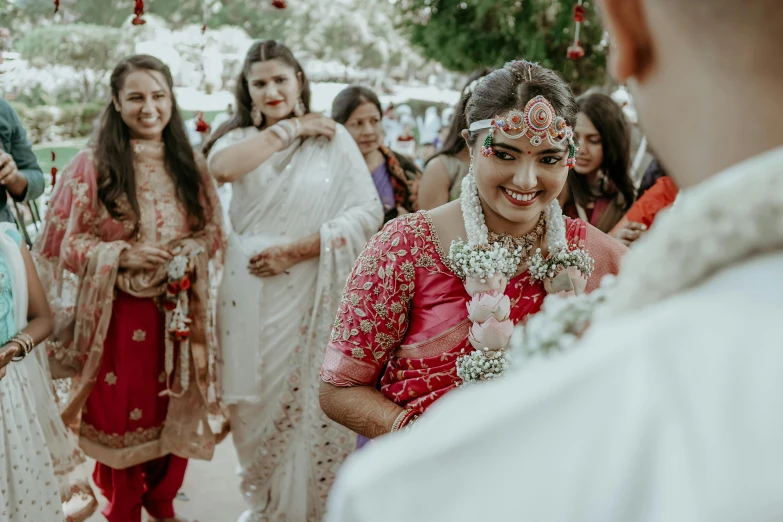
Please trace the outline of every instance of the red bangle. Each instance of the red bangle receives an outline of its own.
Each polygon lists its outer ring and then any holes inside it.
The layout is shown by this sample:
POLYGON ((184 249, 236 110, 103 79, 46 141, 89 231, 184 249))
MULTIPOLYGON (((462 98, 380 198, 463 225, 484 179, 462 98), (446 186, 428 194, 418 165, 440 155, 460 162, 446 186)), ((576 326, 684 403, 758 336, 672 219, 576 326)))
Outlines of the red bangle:
POLYGON ((395 420, 391 430, 391 432, 395 432, 399 431, 407 425, 414 416, 418 416, 418 414, 415 410, 406 409, 398 415, 398 416, 395 420))

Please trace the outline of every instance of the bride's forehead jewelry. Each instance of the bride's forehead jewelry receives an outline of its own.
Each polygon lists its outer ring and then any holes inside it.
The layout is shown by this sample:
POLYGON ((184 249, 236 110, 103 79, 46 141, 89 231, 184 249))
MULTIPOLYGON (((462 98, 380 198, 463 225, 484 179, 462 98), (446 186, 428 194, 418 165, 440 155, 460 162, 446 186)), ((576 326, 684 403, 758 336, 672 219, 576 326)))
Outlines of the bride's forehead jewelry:
POLYGON ((517 139, 523 136, 527 137, 533 146, 540 146, 545 139, 554 146, 559 146, 567 142, 569 152, 567 164, 570 169, 575 165, 578 150, 575 144, 573 130, 562 116, 557 116, 551 103, 544 97, 539 95, 533 98, 527 103, 522 111, 516 109, 509 111, 507 115, 474 122, 469 127, 470 132, 475 132, 485 129, 490 129, 480 152, 486 157, 490 157, 496 153, 492 144, 494 132, 498 130, 509 139, 517 139))

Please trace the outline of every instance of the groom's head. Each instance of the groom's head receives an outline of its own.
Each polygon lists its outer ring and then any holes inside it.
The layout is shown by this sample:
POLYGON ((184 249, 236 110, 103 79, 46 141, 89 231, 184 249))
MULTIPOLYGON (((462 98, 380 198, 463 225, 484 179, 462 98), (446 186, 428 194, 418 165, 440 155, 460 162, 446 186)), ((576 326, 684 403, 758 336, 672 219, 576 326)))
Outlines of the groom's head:
POLYGON ((681 186, 691 185, 739 161, 783 143, 783 0, 601 0, 603 17, 614 44, 611 59, 612 72, 618 81, 629 83, 643 125, 660 158, 681 186))

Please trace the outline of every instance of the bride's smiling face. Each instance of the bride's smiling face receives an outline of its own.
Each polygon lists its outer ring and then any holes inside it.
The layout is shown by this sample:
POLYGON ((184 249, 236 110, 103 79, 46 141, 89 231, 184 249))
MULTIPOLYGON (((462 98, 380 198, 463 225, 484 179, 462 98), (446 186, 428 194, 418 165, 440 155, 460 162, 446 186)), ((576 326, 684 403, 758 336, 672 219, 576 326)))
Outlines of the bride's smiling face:
POLYGON ((510 139, 497 130, 494 134, 492 144, 495 154, 489 157, 482 156, 480 149, 488 131, 482 131, 472 148, 475 180, 486 218, 490 222, 507 222, 510 230, 521 224, 536 224, 540 214, 560 193, 565 185, 569 169, 567 165, 568 153, 567 142, 555 147, 546 140, 539 146, 533 146, 525 135, 516 139, 510 139))

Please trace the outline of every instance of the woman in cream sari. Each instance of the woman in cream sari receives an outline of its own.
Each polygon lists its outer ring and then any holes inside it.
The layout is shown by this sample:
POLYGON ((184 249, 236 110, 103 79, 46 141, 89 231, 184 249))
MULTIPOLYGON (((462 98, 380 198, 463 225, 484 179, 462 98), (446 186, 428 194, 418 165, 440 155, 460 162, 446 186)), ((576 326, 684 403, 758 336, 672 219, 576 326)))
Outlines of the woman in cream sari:
POLYGON ((367 240, 382 225, 383 209, 363 158, 349 132, 329 119, 309 113, 309 87, 301 67, 287 48, 270 40, 252 45, 237 83, 237 115, 217 130, 214 140, 205 146, 210 171, 218 181, 232 183, 232 199, 229 212, 233 230, 226 253, 225 275, 218 297, 218 328, 223 358, 223 400, 230 405, 231 428, 241 466, 242 492, 251 509, 242 515, 241 521, 319 521, 337 468, 356 446, 356 435, 328 420, 320 410, 318 394, 320 363, 345 280, 367 240))

